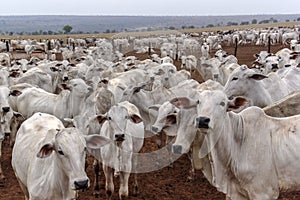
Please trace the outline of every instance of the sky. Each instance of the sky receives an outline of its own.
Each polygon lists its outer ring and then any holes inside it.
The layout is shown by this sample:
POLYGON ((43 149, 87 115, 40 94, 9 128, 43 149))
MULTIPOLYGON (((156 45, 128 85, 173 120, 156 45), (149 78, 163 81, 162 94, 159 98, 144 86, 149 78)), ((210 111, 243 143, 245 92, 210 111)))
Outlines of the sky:
POLYGON ((180 16, 187 16, 196 15, 200 16, 205 15, 241 15, 270 14, 300 14, 300 0, 234 0, 1 0, 0 15, 134 15, 155 16, 159 15, 180 16))

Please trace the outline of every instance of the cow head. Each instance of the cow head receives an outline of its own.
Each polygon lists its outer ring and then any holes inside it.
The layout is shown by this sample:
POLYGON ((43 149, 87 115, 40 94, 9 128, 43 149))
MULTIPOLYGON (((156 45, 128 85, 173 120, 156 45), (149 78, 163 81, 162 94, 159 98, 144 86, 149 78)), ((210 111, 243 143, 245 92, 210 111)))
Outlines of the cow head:
MULTIPOLYGON (((58 166, 58 170, 62 170, 65 176, 67 176, 69 180, 70 188, 73 190, 78 190, 87 188, 89 185, 89 179, 86 174, 85 169, 85 159, 86 155, 85 151, 87 148, 92 149, 98 149, 107 144, 111 142, 111 140, 102 136, 96 135, 83 136, 76 128, 65 128, 61 130, 56 129, 52 129, 48 131, 46 136, 40 145, 39 151, 36 156, 41 159, 52 159, 58 166)), ((63 178, 61 177, 55 177, 58 178, 63 178)))
MULTIPOLYGON (((216 128, 216 124, 220 122, 224 122, 224 116, 225 118, 227 112, 232 110, 233 109, 239 109, 246 106, 249 102, 244 98, 240 97, 236 98, 233 100, 229 100, 224 92, 224 91, 219 90, 211 91, 206 91, 202 92, 199 96, 199 100, 197 106, 197 115, 198 115, 195 120, 195 126, 198 128, 210 129, 214 129, 216 128)), ((218 124, 217 126, 223 126, 219 124, 218 124)))
POLYGON ((154 105, 149 107, 149 109, 158 111, 158 115, 156 120, 154 124, 152 125, 151 129, 154 134, 158 134, 165 128, 176 125, 177 119, 177 115, 179 111, 179 108, 178 108, 174 105, 168 101, 161 105, 154 105))
POLYGON ((0 140, 3 140, 5 135, 5 134, 10 135, 11 131, 11 123, 13 119, 14 115, 14 113, 10 106, 8 101, 9 97, 11 94, 11 92, 8 87, 4 86, 0 86, 0 140))
POLYGON ((131 136, 133 134, 129 132, 128 133, 129 127, 133 124, 138 124, 142 122, 142 118, 141 118, 139 113, 138 110, 130 110, 126 107, 120 104, 121 105, 116 105, 111 107, 109 111, 104 115, 100 115, 99 114, 98 119, 101 124, 105 122, 107 123, 106 126, 108 126, 110 131, 109 131, 108 135, 104 135, 115 141, 116 144, 119 145, 125 140, 127 136, 131 136))

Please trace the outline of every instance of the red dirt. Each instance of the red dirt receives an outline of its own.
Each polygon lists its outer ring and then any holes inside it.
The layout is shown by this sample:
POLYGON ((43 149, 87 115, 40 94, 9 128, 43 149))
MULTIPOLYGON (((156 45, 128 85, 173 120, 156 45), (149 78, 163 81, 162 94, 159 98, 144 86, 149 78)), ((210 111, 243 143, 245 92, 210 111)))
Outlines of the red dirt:
MULTIPOLYGON (((191 182, 187 182, 186 180, 190 166, 190 162, 185 154, 181 158, 174 162, 173 167, 167 167, 157 171, 141 174, 138 175, 139 185, 139 193, 138 197, 131 197, 128 199, 139 200, 198 200, 202 199, 209 200, 216 200, 225 199, 225 195, 219 192, 213 187, 208 182, 203 176, 201 171, 196 171, 196 178, 191 182)), ((25 199, 16 179, 10 163, 11 159, 11 148, 10 148, 7 140, 5 140, 3 146, 2 158, 1 162, 6 180, 4 187, 0 187, 0 199, 11 200, 25 199)), ((239 64, 247 64, 249 67, 254 59, 253 54, 258 53, 262 50, 267 50, 267 47, 248 46, 239 46, 237 57, 239 61, 239 64)), ((300 192, 295 192, 293 193, 282 193, 279 199, 282 200, 293 200, 300 199, 300 192)), ((145 141, 145 146, 142 151, 151 151, 156 149, 155 140, 154 138, 147 138, 145 141)), ((92 185, 88 190, 80 193, 78 199, 85 200, 94 199, 92 185)), ((104 185, 105 181, 103 172, 101 172, 100 179, 100 199, 105 199, 106 195, 105 194, 104 185)), ((88 176, 91 180, 91 184, 93 181, 92 158, 88 158, 90 164, 87 169, 88 176)), ((117 179, 115 179, 115 191, 113 195, 113 199, 118 199, 118 190, 117 179)), ((230 54, 233 54, 234 50, 231 46, 222 48, 230 54)), ((283 47, 280 45, 276 46, 272 46, 271 51, 275 52, 283 47)), ((196 79, 200 78, 197 74, 193 74, 196 79)), ((132 188, 130 185, 130 194, 132 194, 132 188)), ((132 175, 130 178, 130 182, 132 182, 132 175)))

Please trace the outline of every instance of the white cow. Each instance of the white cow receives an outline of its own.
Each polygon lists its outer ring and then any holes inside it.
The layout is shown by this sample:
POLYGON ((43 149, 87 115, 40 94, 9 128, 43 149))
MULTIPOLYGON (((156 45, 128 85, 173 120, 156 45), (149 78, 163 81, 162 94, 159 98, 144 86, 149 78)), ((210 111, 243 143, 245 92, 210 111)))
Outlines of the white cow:
MULTIPOLYGON (((98 119, 102 124, 100 135, 110 138, 114 142, 102 148, 101 149, 101 154, 93 152, 92 153, 97 159, 103 162, 103 169, 106 179, 106 184, 105 188, 108 199, 111 199, 112 195, 114 192, 114 187, 113 178, 114 174, 120 176, 120 182, 119 197, 120 199, 127 198, 129 194, 128 184, 130 173, 135 172, 137 168, 138 161, 136 155, 142 149, 144 138, 144 125, 138 109, 135 105, 125 101, 111 107, 109 111, 104 115, 99 115, 98 119)), ((138 190, 137 173, 134 174, 134 190, 133 194, 137 195, 138 190)))
POLYGON ((288 40, 299 40, 299 33, 296 31, 292 31, 294 32, 287 32, 282 34, 282 43, 283 45, 287 45, 288 44, 288 40))
POLYGON ((259 107, 264 107, 271 104, 287 95, 300 90, 300 84, 299 80, 300 74, 300 69, 295 67, 291 67, 284 70, 283 74, 279 75, 273 72, 268 74, 267 76, 256 72, 255 70, 247 68, 247 66, 243 65, 233 71, 228 80, 225 86, 225 92, 229 98, 233 98, 238 96, 242 96, 246 98, 251 101, 250 105, 255 105, 259 107))
POLYGON ((11 93, 10 89, 6 86, 0 86, 0 185, 2 185, 5 178, 3 174, 3 173, 1 165, 2 143, 6 135, 10 136, 10 140, 11 139, 11 135, 13 135, 16 133, 18 126, 21 122, 18 119, 18 113, 14 112, 11 108, 9 104, 8 99, 11 94, 11 93))
POLYGON ((4 85, 9 86, 9 79, 10 73, 9 75, 8 69, 3 68, 1 69, 0 70, 0 85, 4 85))
POLYGON ((59 119, 51 115, 43 113, 36 113, 24 122, 18 131, 15 144, 12 153, 12 166, 21 188, 23 191, 26 199, 58 199, 65 200, 76 199, 77 195, 77 190, 84 189, 89 186, 89 179, 86 174, 85 169, 85 148, 98 149, 111 141, 109 139, 98 135, 93 135, 85 137, 75 128, 65 128, 59 119))
MULTIPOLYGON (((152 126, 152 131, 154 134, 158 134, 163 131, 167 136, 178 136, 177 140, 185 143, 186 148, 181 152, 188 153, 189 151, 189 155, 191 160, 191 169, 187 180, 193 180, 194 176, 195 169, 202 169, 205 164, 205 160, 199 160, 197 150, 202 143, 204 138, 202 131, 196 134, 197 130, 193 125, 193 121, 196 116, 197 112, 195 106, 187 109, 183 109, 181 105, 181 98, 179 97, 166 102, 161 105, 154 105, 149 108, 158 110, 158 114, 155 122, 152 126)), ((223 90, 223 86, 219 83, 215 81, 209 80, 202 83, 192 92, 187 96, 192 99, 198 99, 198 94, 205 90, 223 90)), ((210 169, 204 169, 206 174, 207 172, 210 169)))
POLYGON ((121 102, 126 100, 132 103, 137 106, 140 112, 144 122, 145 126, 145 130, 150 131, 151 129, 150 125, 153 123, 157 113, 149 110, 148 107, 157 104, 161 104, 165 102, 178 96, 184 96, 190 93, 192 88, 196 88, 199 84, 198 82, 192 79, 188 79, 190 80, 186 80, 171 88, 166 88, 162 86, 154 88, 153 90, 149 91, 142 89, 145 85, 128 88, 125 90, 121 102))
POLYGON ((43 89, 33 87, 24 89, 17 99, 17 108, 20 113, 26 118, 30 117, 32 115, 36 112, 42 112, 52 114, 62 120, 65 118, 72 118, 81 113, 86 97, 91 93, 91 87, 86 84, 82 79, 72 79, 65 87, 71 90, 64 90, 58 95, 41 90, 43 89))
POLYGON ((201 56, 206 58, 210 58, 210 53, 209 55, 210 50, 210 46, 205 42, 201 45, 201 56))
POLYGON ((11 86, 14 85, 23 83, 27 83, 40 88, 48 92, 55 92, 53 91, 52 82, 52 77, 48 74, 39 68, 37 67, 33 67, 18 77, 15 78, 11 77, 10 77, 9 81, 11 86))
POLYGON ((197 58, 193 55, 190 55, 186 56, 182 56, 181 59, 182 64, 181 65, 181 69, 185 69, 189 71, 191 74, 191 72, 196 70, 197 66, 197 58))
MULTIPOLYGON (((193 103, 187 103, 187 106, 196 105, 198 116, 195 120, 196 127, 207 130, 206 139, 206 147, 211 156, 211 165, 213 170, 214 184, 218 190, 228 195, 232 200, 251 199, 277 199, 279 195, 280 191, 293 191, 300 190, 300 178, 299 173, 300 167, 298 161, 300 158, 299 154, 300 148, 300 115, 284 118, 278 118, 267 116, 259 107, 250 107, 237 114, 228 111, 231 103, 223 91, 205 91, 200 94, 198 101, 193 103)), ((200 151, 199 157, 207 155, 200 151)))
POLYGON ((0 64, 2 65, 3 64, 9 67, 11 66, 11 57, 9 53, 0 53, 0 64))

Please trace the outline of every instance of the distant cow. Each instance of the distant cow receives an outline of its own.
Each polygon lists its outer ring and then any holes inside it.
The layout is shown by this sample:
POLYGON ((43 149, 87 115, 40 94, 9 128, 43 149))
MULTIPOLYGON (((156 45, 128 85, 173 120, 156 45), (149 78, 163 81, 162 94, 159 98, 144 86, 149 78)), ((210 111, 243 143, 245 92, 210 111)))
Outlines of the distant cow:
POLYGON ((85 149, 88 148, 96 149, 110 142, 110 140, 98 135, 92 135, 85 137, 75 128, 65 128, 59 119, 52 115, 41 113, 36 113, 22 124, 18 131, 15 144, 12 153, 12 164, 15 174, 24 193, 26 199, 57 199, 65 200, 76 199, 76 190, 84 189, 89 186, 89 179, 86 174, 85 169, 85 149))

